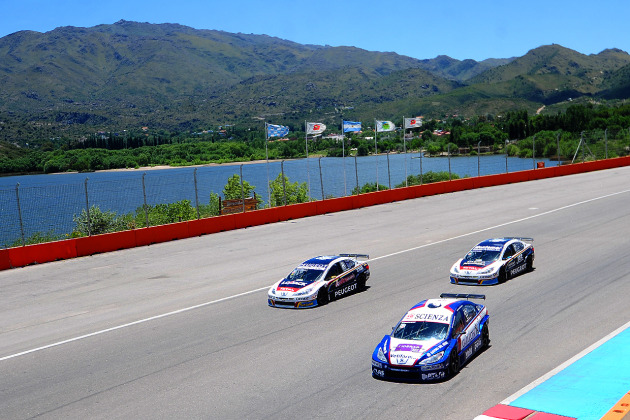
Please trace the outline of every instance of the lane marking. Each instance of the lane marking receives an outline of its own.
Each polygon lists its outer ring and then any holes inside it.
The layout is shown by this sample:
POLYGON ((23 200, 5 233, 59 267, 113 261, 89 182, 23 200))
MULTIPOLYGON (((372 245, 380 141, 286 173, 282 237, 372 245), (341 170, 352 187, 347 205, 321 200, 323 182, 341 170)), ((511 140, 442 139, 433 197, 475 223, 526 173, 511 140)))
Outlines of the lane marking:
POLYGON ((549 372, 532 382, 501 402, 500 404, 508 405, 517 399, 552 377, 604 344, 611 339, 624 331, 630 327, 630 321, 625 324, 595 343, 549 372))
POLYGON ((268 290, 269 286, 230 296, 184 308, 146 318, 109 328, 57 342, 10 355, 0 358, 0 362, 17 357, 69 343, 121 329, 140 324, 158 319, 182 313, 217 303, 229 300, 247 295, 264 290, 268 290))
MULTIPOLYGON (((161 314, 120 325, 64 340, 43 346, 20 352, 11 355, 0 357, 0 362, 21 356, 59 346, 121 329, 189 311, 214 304, 244 296, 269 289, 270 285, 219 299, 184 308, 166 313, 161 314)), ((373 258, 367 261, 374 261, 394 256, 458 239, 501 227, 522 222, 528 220, 599 200, 630 192, 630 189, 625 190, 586 200, 561 207, 534 215, 518 219, 449 238, 399 251, 378 257, 373 258)))

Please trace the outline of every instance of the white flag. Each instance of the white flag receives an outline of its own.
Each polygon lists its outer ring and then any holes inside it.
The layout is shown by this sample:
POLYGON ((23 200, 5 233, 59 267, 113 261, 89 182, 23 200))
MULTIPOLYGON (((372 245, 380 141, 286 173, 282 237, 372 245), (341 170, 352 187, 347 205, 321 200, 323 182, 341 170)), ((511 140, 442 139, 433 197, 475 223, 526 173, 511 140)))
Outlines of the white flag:
POLYGON ((396 127, 395 126, 392 121, 377 121, 377 132, 385 132, 394 131, 396 127))
POLYGON ((326 125, 321 123, 313 123, 309 122, 308 124, 307 122, 307 134, 319 134, 323 133, 326 129, 326 125))
POLYGON ((405 128, 410 128, 421 127, 422 125, 422 118, 420 117, 417 117, 413 118, 405 118, 405 123, 404 121, 405 128))

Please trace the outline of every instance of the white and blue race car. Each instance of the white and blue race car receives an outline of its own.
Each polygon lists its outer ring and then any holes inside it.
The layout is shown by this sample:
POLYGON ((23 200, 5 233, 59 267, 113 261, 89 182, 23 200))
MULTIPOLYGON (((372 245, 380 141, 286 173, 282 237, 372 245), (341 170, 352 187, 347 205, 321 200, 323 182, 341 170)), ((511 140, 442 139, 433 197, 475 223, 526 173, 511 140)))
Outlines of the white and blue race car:
POLYGON ((476 245, 461 259, 454 264, 450 271, 450 281, 455 284, 474 285, 491 285, 502 283, 518 274, 532 270, 534 261, 534 248, 532 244, 533 238, 511 237, 505 237, 485 240, 476 245))
POLYGON ((288 308, 308 308, 323 305, 330 301, 344 296, 351 293, 365 289, 370 273, 368 261, 359 261, 359 258, 367 260, 370 256, 366 254, 338 254, 340 255, 322 256, 314 257, 302 263, 284 278, 273 285, 268 292, 268 304, 273 307, 288 308))
POLYGON ((490 345, 488 309, 483 305, 472 302, 466 299, 485 299, 485 295, 459 294, 444 293, 437 299, 423 300, 411 308, 393 329, 391 335, 385 335, 372 354, 372 377, 379 379, 405 381, 428 381, 443 380, 457 374, 462 366, 474 356, 490 345))

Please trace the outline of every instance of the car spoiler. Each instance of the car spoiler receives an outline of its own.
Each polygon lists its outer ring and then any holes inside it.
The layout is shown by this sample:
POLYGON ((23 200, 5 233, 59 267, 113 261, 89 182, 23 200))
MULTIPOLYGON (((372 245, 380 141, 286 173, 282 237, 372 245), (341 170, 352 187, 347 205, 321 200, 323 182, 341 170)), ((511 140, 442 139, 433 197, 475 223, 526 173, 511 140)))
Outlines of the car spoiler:
POLYGON ((468 294, 448 293, 442 293, 439 298, 445 298, 466 299, 484 299, 485 301, 486 296, 481 294, 468 294))
POLYGON ((534 240, 534 238, 528 237, 505 237, 505 239, 515 239, 523 241, 533 242, 534 240))
POLYGON ((369 259, 369 255, 367 254, 360 254, 346 253, 342 253, 338 255, 341 257, 345 257, 358 258, 369 259))

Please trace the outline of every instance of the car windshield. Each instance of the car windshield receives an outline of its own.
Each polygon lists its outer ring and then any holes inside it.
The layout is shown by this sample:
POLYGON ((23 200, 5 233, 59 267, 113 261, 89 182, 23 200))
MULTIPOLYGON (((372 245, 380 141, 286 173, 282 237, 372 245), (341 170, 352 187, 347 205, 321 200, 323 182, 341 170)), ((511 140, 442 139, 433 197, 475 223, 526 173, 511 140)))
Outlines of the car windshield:
POLYGON ((401 322, 396 328, 391 337, 402 339, 413 340, 446 339, 449 325, 444 323, 428 322, 401 322))
POLYGON ((313 282, 319 279, 322 275, 324 271, 322 270, 302 267, 298 267, 291 272, 287 277, 287 280, 296 280, 308 282, 313 282))
POLYGON ((484 261, 494 261, 498 259, 501 253, 501 249, 496 249, 496 246, 491 249, 484 247, 475 247, 465 256, 465 260, 472 261, 477 261, 475 260, 484 261))

